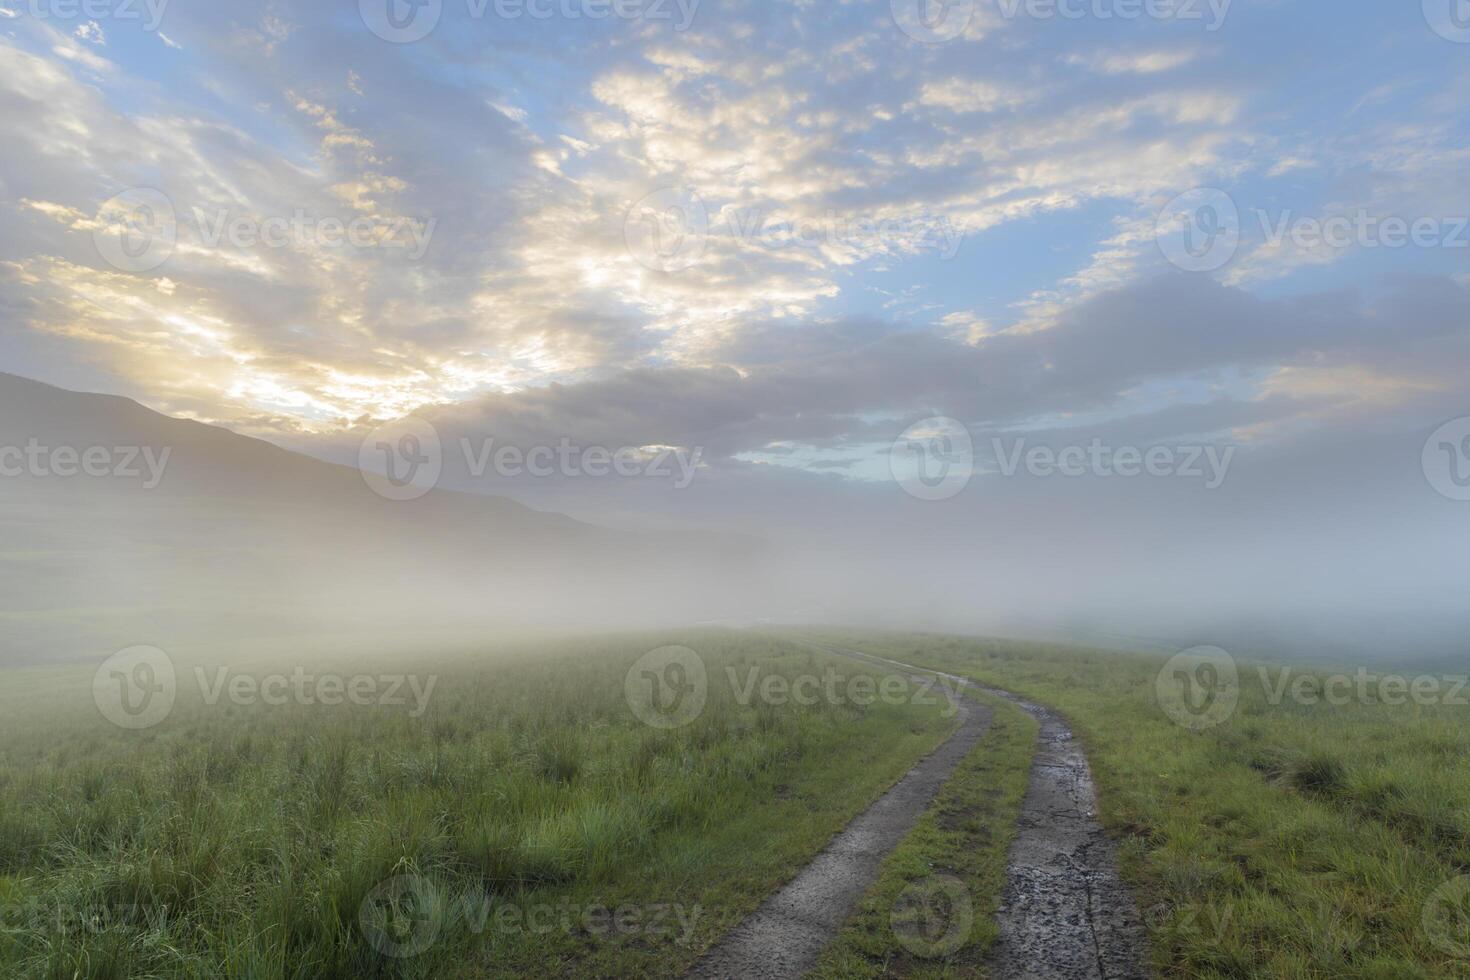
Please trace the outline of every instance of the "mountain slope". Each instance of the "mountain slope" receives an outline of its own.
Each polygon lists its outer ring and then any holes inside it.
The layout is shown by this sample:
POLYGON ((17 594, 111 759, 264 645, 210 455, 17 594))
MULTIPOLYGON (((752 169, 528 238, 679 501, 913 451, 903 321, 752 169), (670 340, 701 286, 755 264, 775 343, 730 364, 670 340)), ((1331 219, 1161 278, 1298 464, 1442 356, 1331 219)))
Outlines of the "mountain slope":
POLYGON ((761 549, 753 542, 710 535, 638 535, 606 530, 500 498, 436 490, 415 501, 387 501, 373 492, 356 470, 319 461, 220 428, 161 415, 125 398, 69 391, 0 373, 0 639, 6 661, 92 656, 138 643, 218 644, 249 635, 506 626, 636 625, 748 613, 754 604, 749 585, 760 582, 761 549), (80 471, 89 457, 93 476, 80 471))

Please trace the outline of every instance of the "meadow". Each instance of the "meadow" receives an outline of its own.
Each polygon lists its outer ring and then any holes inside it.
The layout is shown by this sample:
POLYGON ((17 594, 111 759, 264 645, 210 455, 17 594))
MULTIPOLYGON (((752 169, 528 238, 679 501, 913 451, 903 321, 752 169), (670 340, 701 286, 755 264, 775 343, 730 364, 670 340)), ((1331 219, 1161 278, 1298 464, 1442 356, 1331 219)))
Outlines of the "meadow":
POLYGON ((1121 844, 1120 858, 1149 928, 1155 965, 1165 977, 1313 980, 1421 980, 1470 976, 1470 878, 1470 772, 1470 711, 1455 675, 1419 678, 1376 671, 1360 684, 1358 670, 1297 669, 1241 660, 1237 705, 1217 723, 1197 730, 1179 725, 1161 705, 1158 680, 1166 658, 1031 643, 936 636, 805 630, 809 638, 969 677, 1055 707, 1065 714, 1084 743, 1099 787, 1101 819, 1121 844))
MULTIPOLYGON (((953 714, 909 688, 896 698, 852 697, 854 678, 871 694, 897 675, 813 648, 808 640, 975 678, 1061 710, 1085 745, 1100 791, 1100 810, 1146 922, 1154 965, 1162 977, 1388 980, 1470 977, 1470 726, 1451 679, 1401 703, 1376 681, 1359 690, 1325 672, 1239 662, 1238 703, 1196 728, 1180 724, 1160 698, 1163 658, 1021 642, 819 629, 756 632, 708 631, 512 641, 412 657, 385 653, 312 659, 313 675, 410 676, 397 703, 273 703, 261 694, 302 662, 275 653, 233 658, 230 671, 180 656, 177 704, 157 725, 125 731, 98 713, 91 668, 8 670, 0 711, 0 975, 27 978, 404 978, 678 976, 954 728, 953 714), (651 652, 674 644, 696 651, 707 676, 707 701, 670 728, 648 723, 631 697, 651 652)), ((816 977, 983 977, 1035 739, 1035 721, 1011 704, 982 696, 995 713, 991 727, 902 844, 816 966, 816 977), (963 930, 937 947, 905 911, 954 886, 963 894, 963 930)))
MULTIPOLYGON (((750 698, 748 676, 777 691, 830 665, 825 655, 772 638, 710 630, 684 634, 529 642, 431 657, 341 661, 343 673, 404 671, 436 681, 425 705, 266 703, 259 679, 292 669, 290 658, 240 665, 222 682, 212 665, 196 690, 193 665, 180 663, 177 704, 162 722, 139 731, 122 730, 103 720, 93 702, 91 669, 8 671, 0 746, 0 975, 20 978, 306 978, 676 975, 952 728, 953 719, 932 706, 886 700, 750 698), (624 691, 630 668, 641 656, 670 643, 695 649, 709 670, 708 701, 692 722, 667 730, 641 722, 624 691)), ((843 675, 872 673, 842 660, 843 675)))

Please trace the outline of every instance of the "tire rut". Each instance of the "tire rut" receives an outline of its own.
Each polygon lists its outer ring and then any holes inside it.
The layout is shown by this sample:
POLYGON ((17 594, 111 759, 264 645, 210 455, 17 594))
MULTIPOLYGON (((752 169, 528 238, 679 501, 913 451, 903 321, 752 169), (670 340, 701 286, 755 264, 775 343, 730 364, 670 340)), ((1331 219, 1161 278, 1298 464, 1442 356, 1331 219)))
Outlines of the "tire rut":
MULTIPOLYGON (((853 820, 807 866, 711 948, 685 976, 737 980, 784 980, 803 976, 815 964, 823 949, 843 926, 858 902, 876 880, 882 861, 912 829, 957 766, 987 732, 993 712, 986 706, 967 698, 958 705, 960 724, 945 742, 920 761, 889 790, 853 820)), ((932 672, 911 671, 912 677, 929 681, 932 672)))
MULTIPOLYGON (((904 671, 912 677, 934 676, 1011 702, 1039 721, 1038 746, 1007 867, 1007 881, 997 915, 1000 938, 988 964, 996 980, 1148 980, 1146 931, 1131 895, 1117 871, 1116 850, 1097 820, 1095 785, 1084 753, 1064 719, 1051 709, 964 678, 854 651, 817 647, 824 652, 904 671)), ((881 862, 912 828, 957 765, 987 731, 992 716, 985 705, 965 697, 963 720, 953 735, 843 830, 810 864, 707 952, 687 976, 693 978, 797 978, 807 973, 877 876, 881 862)))
POLYGON ((997 919, 1001 937, 991 961, 996 976, 1009 980, 1147 980, 1151 975, 1146 965, 1146 934, 1135 903, 1117 871, 1115 847, 1096 818, 1096 788, 1084 753, 1064 719, 1051 709, 1027 701, 1009 692, 977 687, 1017 705, 1039 721, 1038 747, 1008 864, 1007 881, 997 919))
POLYGON ((1150 980, 1146 933, 1137 906, 1117 870, 1116 849, 1098 821, 1095 785, 1086 757, 1065 720, 1054 710, 1028 701, 1011 692, 989 687, 957 676, 855 652, 833 651, 902 670, 929 673, 1013 703, 1039 721, 1038 746, 1008 863, 1007 882, 996 918, 1001 937, 988 963, 996 980, 1150 980))

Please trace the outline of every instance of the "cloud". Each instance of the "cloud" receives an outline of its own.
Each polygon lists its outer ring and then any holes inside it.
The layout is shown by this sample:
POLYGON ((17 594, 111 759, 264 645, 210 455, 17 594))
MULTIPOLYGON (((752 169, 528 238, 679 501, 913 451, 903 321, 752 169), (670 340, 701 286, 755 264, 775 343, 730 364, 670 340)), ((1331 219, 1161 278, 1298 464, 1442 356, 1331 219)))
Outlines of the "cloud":
POLYGON ((75 37, 92 44, 99 46, 105 46, 106 38, 102 28, 96 21, 89 21, 77 27, 74 33, 75 37))
MULTIPOLYGON (((1 233, 8 309, 24 311, 24 331, 163 406, 259 432, 337 438, 358 420, 465 401, 554 412, 565 397, 625 399, 630 423, 645 410, 620 377, 662 393, 646 411, 687 413, 687 420, 647 421, 642 443, 702 438, 727 456, 797 439, 842 448, 875 435, 872 415, 935 408, 990 422, 1128 406, 1128 388, 1194 372, 1243 370, 1273 381, 1280 403, 1350 397, 1307 379, 1313 357, 1361 370, 1344 352, 1377 322, 1367 309, 1323 292, 1300 311, 1236 288, 1310 268, 1311 260, 1247 246, 1217 282, 1153 278, 1163 264, 1151 234, 1156 209, 1181 189, 1259 174, 1302 176, 1292 160, 1345 161, 1380 175, 1364 195, 1429 208, 1451 199, 1462 164, 1452 132, 1426 115, 1393 125, 1369 115, 1339 141, 1300 132, 1260 108, 1261 94, 1220 69, 1220 51, 1154 34, 1129 47, 1077 49, 977 15, 964 44, 921 46, 859 4, 722 10, 677 36, 650 24, 494 25, 449 20, 420 45, 387 47, 355 23, 317 9, 249 4, 174 12, 207 95, 160 83, 147 60, 104 61, 93 47, 29 21, 7 45, 0 68, 6 221, 1 233), (296 215, 435 225, 423 256, 295 242, 284 248, 210 246, 197 215, 264 220, 296 215), (129 186, 159 186, 180 208, 181 237, 170 261, 152 275, 124 275, 102 263, 91 240, 103 200, 129 186), (665 187, 693 190, 708 210, 709 235, 691 264, 674 272, 651 268, 628 246, 628 216, 642 200, 665 187), (710 398, 730 411, 724 426, 684 431, 710 398), (963 244, 956 257, 931 241, 936 230, 963 244)), ((1413 398, 1417 362, 1371 385, 1377 401, 1413 398)))
POLYGON ((1093 71, 1109 75, 1150 75, 1172 71, 1195 61, 1199 54, 1191 48, 1174 48, 1134 52, 1079 54, 1068 55, 1064 60, 1068 64, 1083 66, 1093 71))

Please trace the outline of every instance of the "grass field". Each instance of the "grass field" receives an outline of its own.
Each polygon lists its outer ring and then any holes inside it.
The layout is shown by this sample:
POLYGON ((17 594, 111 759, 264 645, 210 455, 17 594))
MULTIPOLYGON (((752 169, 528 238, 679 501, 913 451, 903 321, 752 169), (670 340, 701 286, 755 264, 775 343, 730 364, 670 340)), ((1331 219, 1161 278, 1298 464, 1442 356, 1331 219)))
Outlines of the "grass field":
MULTIPOLYGON (((750 682, 822 674, 826 657, 772 638, 713 631, 542 644, 442 658, 349 665, 352 672, 401 670, 438 680, 418 717, 413 706, 203 702, 191 666, 179 666, 178 702, 164 721, 143 731, 123 731, 104 722, 91 701, 91 671, 15 671, 9 680, 0 763, 0 973, 7 977, 95 978, 166 977, 300 978, 675 975, 952 729, 953 719, 924 704, 750 699, 750 682), (624 692, 629 669, 641 655, 671 642, 697 650, 710 674, 708 702, 695 720, 677 729, 654 728, 637 719, 624 692)), ((269 677, 264 661, 234 673, 269 677)), ((871 673, 843 660, 843 675, 871 673)))
POLYGON ((978 695, 995 712, 990 729, 956 771, 914 830, 884 862, 880 877, 836 940, 826 950, 812 977, 822 980, 891 977, 940 978, 984 976, 986 958, 998 937, 993 917, 1004 887, 1008 853, 1014 836, 1037 734, 1037 723, 1021 709, 1001 699, 978 695))
MULTIPOLYGON (((1163 977, 1387 980, 1470 977, 1470 725, 1449 682, 1436 690, 1441 703, 1384 704, 1381 695, 1329 698, 1329 677, 1241 662, 1238 704, 1196 729, 1177 723, 1159 699, 1162 658, 953 637, 804 630, 778 634, 711 631, 516 643, 431 657, 318 660, 315 674, 414 676, 399 704, 267 703, 260 680, 291 667, 289 658, 239 660, 228 677, 180 658, 177 703, 161 722, 133 732, 106 722, 94 703, 92 669, 9 671, 0 706, 0 976, 57 978, 347 978, 677 976, 954 727, 940 703, 913 695, 853 698, 855 677, 881 690, 881 669, 826 655, 798 641, 817 640, 974 678, 1062 710, 1085 745, 1101 792, 1101 812, 1145 915, 1155 964, 1163 977), (707 702, 675 728, 647 724, 628 692, 650 674, 645 655, 674 643, 696 651, 707 676, 707 702), (835 672, 845 685, 818 688, 835 672)), ((824 954, 816 977, 983 977, 1009 850, 1034 748, 1035 722, 1011 704, 995 701, 995 720, 824 954), (962 933, 933 936, 924 914, 964 904, 962 933)))
POLYGON ((1295 671, 1254 663, 1239 664, 1239 704, 1219 723, 1198 732, 1175 723, 1161 706, 1156 684, 1164 657, 1124 655, 1018 642, 822 631, 803 634, 894 659, 960 674, 1058 708, 1067 716, 1085 745, 1099 785, 1103 821, 1121 842, 1124 871, 1139 896, 1160 972, 1168 977, 1369 980, 1470 977, 1470 881, 1460 877, 1470 871, 1470 713, 1454 690, 1459 681, 1423 682, 1431 697, 1405 699, 1396 683, 1370 682, 1362 699, 1354 676, 1335 684, 1323 670, 1295 671))

